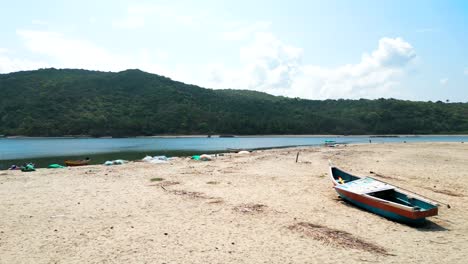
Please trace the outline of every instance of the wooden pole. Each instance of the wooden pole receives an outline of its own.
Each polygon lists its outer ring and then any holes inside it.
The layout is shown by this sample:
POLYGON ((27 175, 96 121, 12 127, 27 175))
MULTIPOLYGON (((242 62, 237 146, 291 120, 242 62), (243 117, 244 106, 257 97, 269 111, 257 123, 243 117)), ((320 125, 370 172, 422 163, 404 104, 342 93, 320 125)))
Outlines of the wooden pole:
POLYGON ((296 157, 296 164, 298 161, 299 153, 300 153, 298 150, 296 157))

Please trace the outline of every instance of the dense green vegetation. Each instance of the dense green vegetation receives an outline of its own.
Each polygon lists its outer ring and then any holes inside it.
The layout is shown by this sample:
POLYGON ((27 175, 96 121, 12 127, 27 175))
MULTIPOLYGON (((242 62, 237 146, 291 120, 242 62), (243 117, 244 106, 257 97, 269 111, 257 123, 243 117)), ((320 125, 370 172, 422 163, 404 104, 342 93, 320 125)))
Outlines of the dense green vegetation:
POLYGON ((389 99, 367 100, 306 100, 272 96, 264 93, 241 90, 211 90, 174 81, 168 78, 135 70, 129 70, 117 73, 80 70, 68 70, 42 69, 42 70, 0 74, 0 135, 52 136, 75 135, 110 136, 124 136, 170 134, 385 134, 468 133, 468 103, 417 102, 389 99))

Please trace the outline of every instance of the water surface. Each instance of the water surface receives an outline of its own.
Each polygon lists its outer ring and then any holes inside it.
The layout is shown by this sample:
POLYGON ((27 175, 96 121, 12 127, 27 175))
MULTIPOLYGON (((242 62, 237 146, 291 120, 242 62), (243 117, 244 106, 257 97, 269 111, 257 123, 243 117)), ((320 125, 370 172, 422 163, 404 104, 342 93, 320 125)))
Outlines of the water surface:
POLYGON ((204 153, 212 153, 229 151, 229 149, 252 149, 297 146, 308 146, 321 145, 327 140, 342 144, 355 143, 369 143, 369 139, 374 143, 399 142, 468 142, 468 136, 408 136, 386 137, 350 136, 324 136, 304 137, 300 136, 282 137, 264 137, 231 137, 227 138, 213 137, 192 137, 170 138, 157 137, 145 138, 0 138, 0 169, 5 169, 14 163, 21 164, 21 162, 32 161, 41 166, 45 166, 50 163, 63 163, 63 159, 78 159, 87 156, 91 157, 94 163, 100 163, 112 159, 127 159, 131 160, 140 159, 147 155, 157 155, 180 156, 204 153))

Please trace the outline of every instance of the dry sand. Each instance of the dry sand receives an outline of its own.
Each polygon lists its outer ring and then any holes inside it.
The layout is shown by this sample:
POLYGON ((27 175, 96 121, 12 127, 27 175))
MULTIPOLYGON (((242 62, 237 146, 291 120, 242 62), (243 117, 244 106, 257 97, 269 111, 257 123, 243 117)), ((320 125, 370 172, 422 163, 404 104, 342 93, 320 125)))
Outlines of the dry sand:
POLYGON ((179 158, 167 164, 150 164, 138 162, 108 167, 102 165, 61 169, 40 169, 36 172, 0 171, 0 263, 336 263, 340 262, 353 263, 373 262, 388 263, 468 263, 468 144, 456 143, 418 143, 414 144, 373 144, 344 146, 335 148, 297 148, 260 151, 248 155, 228 154, 209 162, 196 161, 179 158), (327 175, 328 158, 342 168, 358 175, 371 175, 431 198, 442 203, 438 216, 430 218, 427 225, 417 228, 390 221, 342 202, 332 188, 327 175), (155 177, 164 178, 162 182, 150 182, 155 177), (300 150, 299 162, 295 163, 296 154, 300 150))

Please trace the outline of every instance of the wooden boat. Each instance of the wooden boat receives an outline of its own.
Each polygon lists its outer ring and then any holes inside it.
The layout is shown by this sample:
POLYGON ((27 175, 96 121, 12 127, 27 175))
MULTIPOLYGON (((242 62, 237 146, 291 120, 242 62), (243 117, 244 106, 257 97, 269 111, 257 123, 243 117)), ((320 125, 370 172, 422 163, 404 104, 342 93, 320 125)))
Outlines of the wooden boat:
POLYGON ((438 214, 438 204, 419 195, 410 192, 389 184, 370 177, 366 177, 362 178, 357 176, 352 175, 334 166, 330 163, 329 172, 334 188, 341 198, 359 207, 392 220, 408 224, 420 224, 424 222, 426 217, 434 216, 438 214))
POLYGON ((89 165, 89 164, 91 160, 90 159, 87 159, 83 160, 66 160, 64 161, 67 167, 68 166, 82 166, 89 165))

